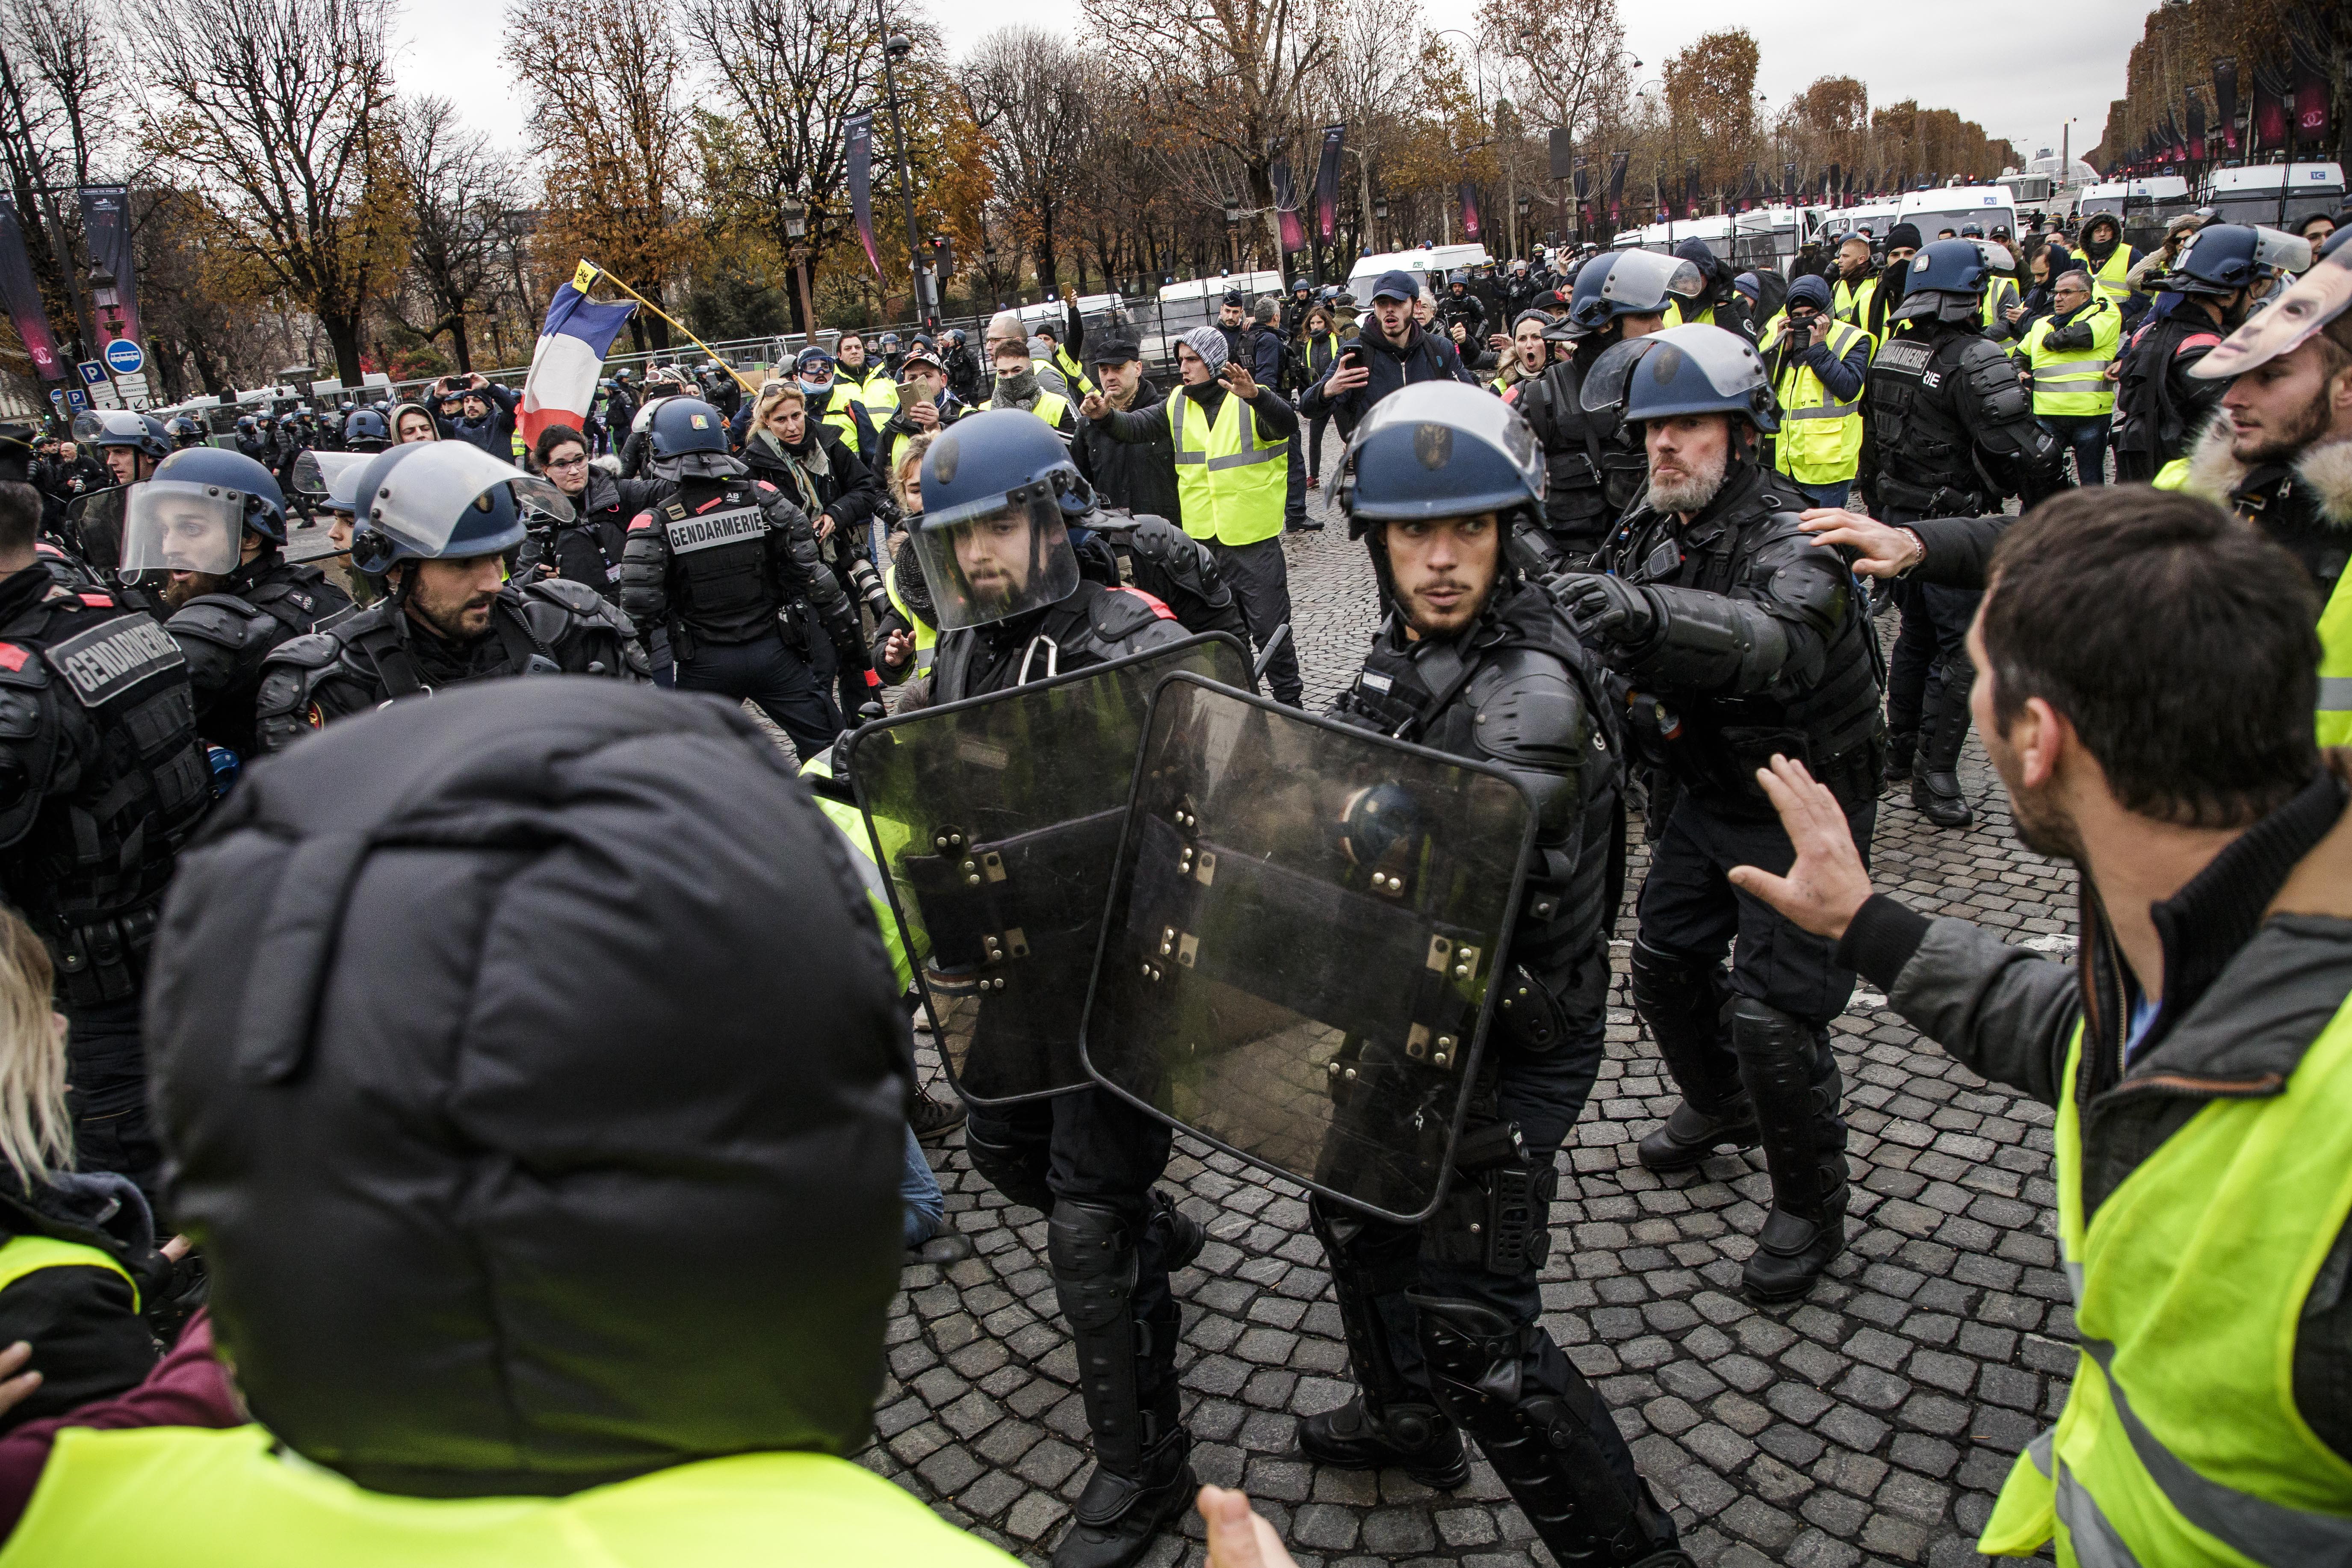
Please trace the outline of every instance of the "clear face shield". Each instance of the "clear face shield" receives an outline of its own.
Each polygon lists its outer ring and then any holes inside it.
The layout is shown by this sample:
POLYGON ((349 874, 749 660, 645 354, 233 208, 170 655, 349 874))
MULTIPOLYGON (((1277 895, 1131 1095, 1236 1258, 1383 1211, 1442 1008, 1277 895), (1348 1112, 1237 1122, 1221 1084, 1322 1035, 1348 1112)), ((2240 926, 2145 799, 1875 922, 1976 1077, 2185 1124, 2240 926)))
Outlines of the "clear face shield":
POLYGON ((151 574, 192 573, 218 576, 233 572, 240 560, 245 495, 218 487, 188 483, 151 481, 130 488, 123 523, 121 571, 126 583, 151 574))
MULTIPOLYGON (((451 544, 461 531, 478 535, 499 506, 498 490, 510 488, 515 502, 567 522, 575 516, 571 502, 550 480, 523 471, 462 441, 417 444, 375 476, 373 492, 353 497, 360 527, 374 538, 354 542, 353 562, 364 571, 382 571, 391 563, 394 546, 423 558, 437 558, 454 553, 451 544)), ((383 462, 392 453, 369 455, 370 463, 383 462)))
POLYGON ((950 513, 928 515, 914 534, 915 549, 934 601, 940 630, 948 631, 999 622, 1060 602, 1077 589, 1080 574, 1058 498, 1050 485, 1039 483, 1009 493, 995 501, 950 513))
POLYGON ((355 486, 360 472, 378 453, 306 450, 298 457, 292 469, 293 489, 320 506, 349 513, 355 510, 355 486))

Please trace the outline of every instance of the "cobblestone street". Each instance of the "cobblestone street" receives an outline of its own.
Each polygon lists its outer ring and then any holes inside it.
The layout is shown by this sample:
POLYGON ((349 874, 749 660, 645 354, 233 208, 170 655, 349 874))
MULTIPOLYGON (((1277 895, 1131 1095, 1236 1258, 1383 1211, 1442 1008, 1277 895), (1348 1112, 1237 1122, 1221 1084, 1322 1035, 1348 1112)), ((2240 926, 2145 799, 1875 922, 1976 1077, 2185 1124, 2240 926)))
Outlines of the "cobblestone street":
MULTIPOLYGON (((1848 1249, 1809 1300, 1763 1310, 1738 1298, 1740 1269, 1769 1201, 1760 1155, 1715 1158, 1698 1171, 1660 1178, 1637 1164, 1633 1146, 1674 1105, 1673 1084, 1636 1025, 1619 963, 1601 1079, 1566 1150, 1543 1290, 1549 1329, 1606 1396, 1695 1559, 1707 1564, 1976 1563, 1971 1543, 2014 1455, 2060 1408, 2074 1360, 2072 1317, 2052 1235, 2051 1112, 1967 1073, 1914 1035, 1865 986, 1835 1026, 1854 1179, 1848 1249)), ((1202 1479, 1246 1489, 1304 1565, 1437 1562, 1490 1568, 1551 1562, 1483 1462, 1462 1491, 1441 1496, 1401 1476, 1318 1471, 1292 1453, 1295 1420, 1343 1404, 1351 1392, 1338 1313, 1300 1191, 1181 1137, 1165 1184, 1213 1236, 1201 1259, 1173 1280, 1184 1318, 1179 1364, 1202 1479)), ((1084 1417, 1045 1262, 1042 1216, 1007 1203, 970 1170, 959 1133, 930 1153, 973 1258, 906 1271, 868 1463, 961 1523, 1041 1563, 1062 1530, 1086 1469, 1084 1417)), ((1999 785, 1973 740, 1961 774, 1979 820, 1963 834, 1932 829, 1902 795, 1881 805, 1873 865, 1877 884, 1923 911, 1960 913, 2061 957, 2072 952, 2074 877, 2014 843, 1999 785)), ((1318 710, 1350 676, 1372 623, 1371 572, 1334 513, 1328 531, 1286 542, 1309 706, 1318 710)), ((1199 1519, 1190 1515, 1185 1542, 1163 1542, 1149 1563, 1199 1563, 1199 1519)), ((1629 893, 1646 862, 1637 822, 1629 893)))

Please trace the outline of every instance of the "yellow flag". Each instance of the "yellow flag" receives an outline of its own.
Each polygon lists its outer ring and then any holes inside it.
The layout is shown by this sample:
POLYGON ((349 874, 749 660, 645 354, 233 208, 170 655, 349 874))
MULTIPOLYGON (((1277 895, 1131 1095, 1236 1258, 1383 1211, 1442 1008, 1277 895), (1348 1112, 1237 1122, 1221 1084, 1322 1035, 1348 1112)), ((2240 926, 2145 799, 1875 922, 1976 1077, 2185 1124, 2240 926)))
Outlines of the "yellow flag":
POLYGON ((572 279, 572 286, 583 294, 590 290, 600 275, 600 269, 593 263, 583 258, 579 262, 572 279))

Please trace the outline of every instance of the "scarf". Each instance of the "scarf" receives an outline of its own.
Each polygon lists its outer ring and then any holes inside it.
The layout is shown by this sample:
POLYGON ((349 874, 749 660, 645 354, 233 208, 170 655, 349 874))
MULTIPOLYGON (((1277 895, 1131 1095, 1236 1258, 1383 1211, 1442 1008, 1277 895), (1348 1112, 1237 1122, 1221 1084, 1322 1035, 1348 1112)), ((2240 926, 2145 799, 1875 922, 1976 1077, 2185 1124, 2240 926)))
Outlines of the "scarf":
POLYGON ((1033 412, 1040 394, 1037 380, 1033 368, 1023 370, 1012 377, 999 377, 991 402, 991 407, 1017 407, 1033 412))
POLYGON ((801 508, 813 519, 823 510, 823 501, 818 498, 816 480, 831 477, 830 462, 822 440, 814 437, 814 426, 808 426, 812 437, 804 440, 802 451, 788 446, 772 431, 761 429, 753 433, 752 440, 762 444, 762 449, 779 460, 793 481, 801 508))

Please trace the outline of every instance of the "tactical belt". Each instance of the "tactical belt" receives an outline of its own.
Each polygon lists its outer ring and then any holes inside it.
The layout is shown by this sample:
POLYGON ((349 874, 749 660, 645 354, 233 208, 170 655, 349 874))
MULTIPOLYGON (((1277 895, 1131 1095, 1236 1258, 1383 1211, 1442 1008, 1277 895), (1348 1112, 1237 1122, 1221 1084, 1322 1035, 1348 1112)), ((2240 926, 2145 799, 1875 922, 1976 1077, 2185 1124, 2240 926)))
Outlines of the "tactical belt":
POLYGON ((1999 510, 1999 500, 1988 501, 1977 493, 1940 485, 1931 488, 1912 485, 1882 476, 1874 485, 1882 506, 1890 504, 1915 512, 1923 518, 1971 517, 1985 515, 1999 510))
POLYGON ((140 993, 156 926, 160 900, 118 916, 83 923, 60 923, 50 931, 48 944, 65 1000, 74 1007, 88 1008, 127 999, 140 993))

